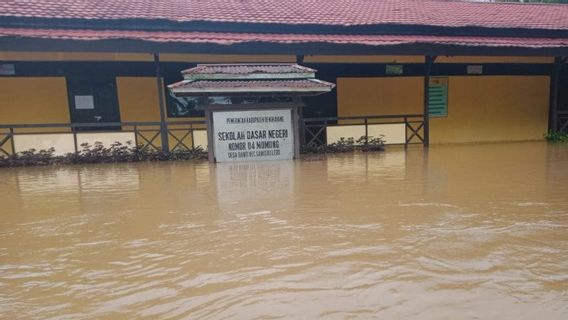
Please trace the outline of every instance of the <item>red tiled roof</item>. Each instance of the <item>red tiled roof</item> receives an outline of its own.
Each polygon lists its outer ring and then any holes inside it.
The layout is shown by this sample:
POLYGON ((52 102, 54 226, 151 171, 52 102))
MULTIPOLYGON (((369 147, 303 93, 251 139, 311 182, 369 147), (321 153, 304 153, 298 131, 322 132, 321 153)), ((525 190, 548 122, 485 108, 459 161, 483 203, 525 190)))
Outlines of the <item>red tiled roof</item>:
POLYGON ((185 95, 209 93, 223 93, 227 94, 240 93, 260 93, 297 92, 320 93, 327 92, 333 89, 335 85, 331 83, 314 79, 301 79, 297 80, 247 80, 211 81, 207 80, 187 81, 183 81, 172 84, 168 86, 176 95, 185 95))
POLYGON ((313 75, 317 70, 295 64, 274 63, 270 64, 267 63, 263 64, 199 64, 195 67, 181 71, 183 75, 193 74, 201 74, 205 75, 218 74, 241 75, 250 74, 302 74, 309 73, 313 75))
POLYGON ((472 26, 494 28, 514 28, 568 30, 568 5, 560 5, 489 3, 439 0, 205 0, 35 0, 1 0, 0 5, 0 17, 24 17, 66 19, 111 20, 140 19, 185 22, 205 21, 209 22, 268 23, 292 25, 308 24, 342 26, 395 24, 458 27, 472 26))
POLYGON ((0 38, 8 37, 44 39, 77 40, 81 41, 126 39, 162 43, 171 42, 193 44, 213 44, 228 45, 250 43, 269 43, 290 44, 313 43, 346 44, 377 46, 391 46, 409 44, 431 44, 465 46, 505 47, 532 48, 557 48, 568 47, 568 38, 538 38, 516 37, 452 36, 393 35, 342 35, 308 34, 278 34, 194 32, 184 32, 162 31, 158 32, 146 31, 104 30, 82 30, 48 29, 0 28, 0 38))

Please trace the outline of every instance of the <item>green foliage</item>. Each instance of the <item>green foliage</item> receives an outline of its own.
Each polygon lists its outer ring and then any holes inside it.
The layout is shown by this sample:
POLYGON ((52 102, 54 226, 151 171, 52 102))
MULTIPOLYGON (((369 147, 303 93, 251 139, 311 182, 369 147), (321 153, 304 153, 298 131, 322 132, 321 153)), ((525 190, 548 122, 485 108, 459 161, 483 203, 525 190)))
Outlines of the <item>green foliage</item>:
POLYGON ((94 163, 109 163, 128 162, 182 160, 207 159, 207 152, 200 147, 194 148, 190 150, 176 150, 170 153, 166 153, 139 146, 133 146, 130 141, 125 144, 118 142, 111 144, 108 148, 104 147, 102 143, 96 142, 93 146, 87 143, 81 144, 81 150, 75 153, 71 153, 61 156, 54 156, 54 148, 39 151, 32 149, 6 157, 0 157, 0 167, 34 166, 43 165, 77 164, 94 163))
POLYGON ((383 151, 384 149, 384 136, 382 135, 379 137, 377 137, 369 136, 366 140, 364 136, 363 136, 356 141, 356 144, 359 146, 360 150, 365 152, 370 151, 383 151))
POLYGON ((568 132, 550 131, 546 133, 545 132, 544 136, 547 141, 555 143, 568 143, 568 132))
POLYGON ((327 145, 311 145, 303 146, 300 153, 340 153, 360 151, 366 152, 371 151, 384 151, 384 136, 376 137, 369 136, 368 138, 363 136, 358 139, 341 137, 338 141, 327 145))
MULTIPOLYGON (((81 144, 81 150, 75 153, 71 153, 61 156, 54 156, 55 149, 39 150, 32 149, 25 151, 6 157, 0 156, 0 167, 11 167, 72 164, 112 163, 127 162, 154 161, 189 160, 203 160, 207 159, 207 153, 203 148, 199 147, 188 150, 175 150, 169 153, 158 151, 140 146, 134 146, 130 141, 125 144, 118 142, 113 143, 108 148, 98 141, 93 146, 87 143, 81 144)), ((352 138, 340 138, 338 141, 325 146, 315 146, 317 145, 306 146, 302 148, 302 153, 332 153, 384 151, 384 141, 383 136, 377 137, 370 136, 366 138, 363 136, 356 140, 352 138)))

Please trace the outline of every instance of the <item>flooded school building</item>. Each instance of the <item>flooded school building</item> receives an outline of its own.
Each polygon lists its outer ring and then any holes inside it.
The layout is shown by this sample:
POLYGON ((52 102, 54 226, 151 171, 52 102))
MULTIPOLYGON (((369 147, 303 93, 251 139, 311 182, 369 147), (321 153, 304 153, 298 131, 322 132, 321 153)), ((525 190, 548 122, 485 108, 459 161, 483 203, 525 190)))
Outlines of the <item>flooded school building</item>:
POLYGON ((568 320, 568 143, 548 143, 542 135, 548 131, 568 131, 568 5, 495 3, 442 0, 0 0, 0 319, 422 319, 568 320), (56 154, 72 153, 98 141, 104 145, 130 141, 154 156, 202 153, 200 148, 208 149, 209 161, 151 161, 4 167, 19 152, 54 148, 56 154), (347 137, 364 141, 382 135, 387 145, 382 152, 353 152, 303 153, 297 162, 301 144, 313 150, 347 137))
POLYGON ((9 1, 0 2, 0 154, 7 155, 33 148, 38 150, 55 147, 57 153, 74 152, 82 143, 130 141, 150 149, 179 150, 207 146, 206 123, 199 99, 174 95, 168 86, 182 80, 182 71, 199 65, 244 63, 252 68, 276 64, 296 64, 315 70, 317 78, 336 85, 330 93, 304 98, 300 117, 303 145, 331 143, 341 137, 384 136, 387 144, 433 144, 540 140, 548 130, 565 131, 568 126, 568 7, 560 5, 504 4, 451 1, 386 0, 382 1, 149 1, 9 1))

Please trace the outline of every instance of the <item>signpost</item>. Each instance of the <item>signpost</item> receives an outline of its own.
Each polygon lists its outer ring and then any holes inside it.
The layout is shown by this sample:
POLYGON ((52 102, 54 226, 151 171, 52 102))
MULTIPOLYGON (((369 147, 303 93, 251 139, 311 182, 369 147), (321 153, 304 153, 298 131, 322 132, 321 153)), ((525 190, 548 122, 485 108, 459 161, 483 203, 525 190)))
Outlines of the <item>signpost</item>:
POLYGON ((217 162, 226 162, 294 159, 294 135, 292 123, 292 109, 281 109, 279 110, 221 111, 213 112, 213 133, 215 158, 217 162))
POLYGON ((300 122, 302 109, 304 105, 301 101, 301 96, 314 96, 331 91, 335 85, 331 83, 315 79, 315 70, 295 64, 204 64, 182 71, 185 80, 167 86, 178 97, 201 97, 204 102, 198 107, 205 112, 208 138, 208 157, 210 162, 230 162, 284 160, 298 158, 300 151, 300 122))

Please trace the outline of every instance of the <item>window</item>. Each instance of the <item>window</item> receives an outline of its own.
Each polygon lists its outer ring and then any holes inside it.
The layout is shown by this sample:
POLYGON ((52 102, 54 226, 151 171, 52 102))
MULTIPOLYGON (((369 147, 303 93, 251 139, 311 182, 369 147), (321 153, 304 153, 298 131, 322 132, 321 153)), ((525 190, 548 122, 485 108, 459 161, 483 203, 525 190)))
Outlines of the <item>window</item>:
POLYGON ((177 97, 167 88, 167 95, 168 117, 197 117, 204 116, 203 108, 202 107, 207 104, 251 104, 264 103, 287 102, 291 102, 292 98, 288 96, 246 96, 238 97, 240 96, 228 97, 223 96, 199 97, 177 97))
POLYGON ((430 79, 429 88, 429 117, 443 117, 448 115, 448 78, 442 78, 436 77, 430 79))
POLYGON ((204 116, 204 112, 196 107, 200 106, 198 105, 204 104, 206 97, 177 97, 166 87, 166 99, 168 114, 169 117, 200 117, 204 116))

